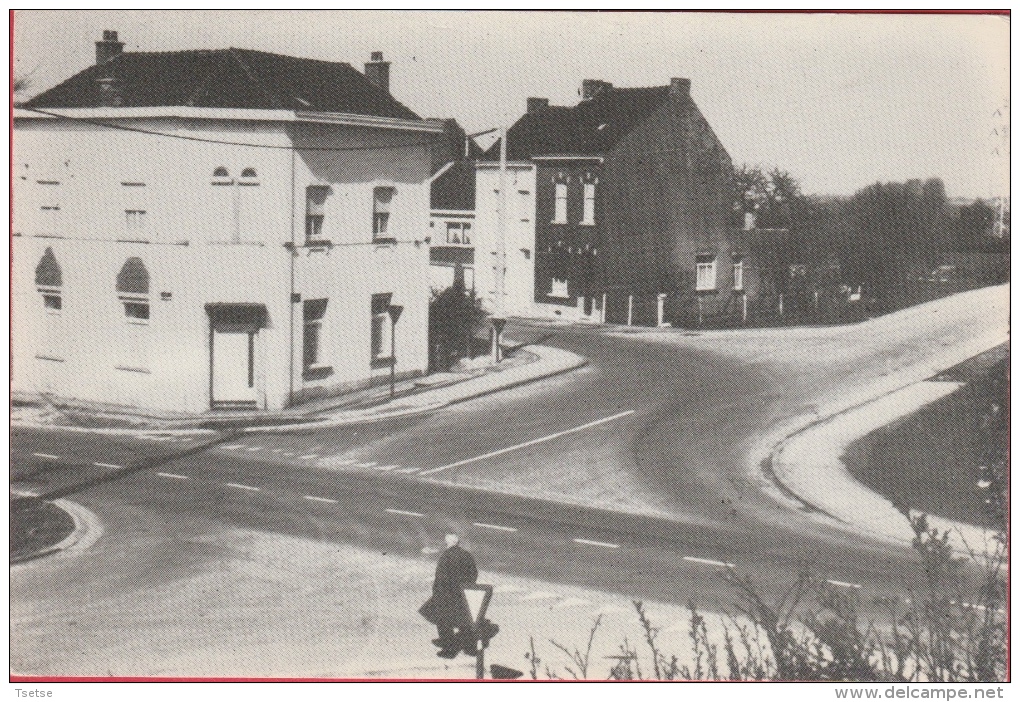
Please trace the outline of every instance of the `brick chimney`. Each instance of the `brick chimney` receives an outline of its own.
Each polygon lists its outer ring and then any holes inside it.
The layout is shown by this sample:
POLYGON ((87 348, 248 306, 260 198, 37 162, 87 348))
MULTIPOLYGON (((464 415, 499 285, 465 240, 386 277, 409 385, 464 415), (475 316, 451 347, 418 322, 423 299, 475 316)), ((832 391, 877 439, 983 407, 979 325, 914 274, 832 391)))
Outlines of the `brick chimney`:
POLYGON ((527 100, 527 112, 530 113, 538 111, 549 106, 549 98, 533 97, 529 97, 527 100))
POLYGON ((585 100, 590 99, 600 92, 613 88, 613 84, 597 79, 584 79, 582 82, 581 97, 585 100))
POLYGON ((382 51, 373 51, 371 54, 371 61, 365 64, 365 68, 364 73, 368 80, 378 87, 389 93, 390 62, 384 61, 382 51))
POLYGON ((690 96, 691 83, 690 79, 673 77, 671 80, 669 91, 670 95, 679 96, 690 96))
POLYGON ((95 42, 96 48, 96 65, 101 65, 105 63, 118 55, 122 52, 125 43, 118 41, 118 31, 103 30, 103 40, 95 42))

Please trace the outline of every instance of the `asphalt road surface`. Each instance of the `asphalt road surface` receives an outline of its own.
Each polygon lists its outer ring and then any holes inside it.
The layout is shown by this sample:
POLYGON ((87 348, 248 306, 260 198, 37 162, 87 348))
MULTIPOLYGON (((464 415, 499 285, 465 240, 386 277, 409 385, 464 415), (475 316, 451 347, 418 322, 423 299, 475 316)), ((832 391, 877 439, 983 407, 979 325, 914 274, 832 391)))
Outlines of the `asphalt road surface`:
MULTIPOLYGON (((923 355, 931 337, 974 330, 945 315, 933 332, 929 323, 885 343, 871 339, 867 350, 841 361, 840 352, 853 344, 854 329, 823 334, 801 349, 769 334, 745 344, 771 346, 764 355, 713 352, 707 343, 661 343, 641 334, 607 334, 601 329, 519 324, 507 334, 522 343, 539 341, 587 356, 591 364, 579 371, 414 418, 300 433, 132 438, 15 428, 11 435, 12 480, 72 499, 96 513, 109 529, 139 529, 160 535, 159 548, 118 546, 123 567, 85 573, 96 588, 144 587, 147 579, 163 582, 195 568, 216 568, 217 549, 193 547, 204 527, 229 526, 371 548, 375 552, 421 557, 423 545, 437 543, 449 529, 465 534, 480 564, 487 570, 679 604, 695 599, 703 608, 726 607, 734 593, 720 586, 719 574, 729 565, 776 592, 804 570, 837 584, 863 588, 870 596, 902 591, 917 574, 917 561, 910 548, 857 536, 775 496, 746 461, 756 438, 864 369, 923 355)), ((41 606, 60 591, 33 595, 41 606)))

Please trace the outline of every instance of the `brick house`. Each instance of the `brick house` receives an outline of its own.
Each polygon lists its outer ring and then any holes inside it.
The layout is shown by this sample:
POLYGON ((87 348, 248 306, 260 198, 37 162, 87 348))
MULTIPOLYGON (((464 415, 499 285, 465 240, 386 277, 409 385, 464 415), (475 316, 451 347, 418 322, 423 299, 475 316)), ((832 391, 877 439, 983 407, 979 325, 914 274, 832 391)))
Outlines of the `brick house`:
MULTIPOLYGON (((531 247, 529 302, 525 305, 506 302, 514 314, 636 324, 696 323, 699 317, 739 314, 745 297, 757 294, 757 283, 741 231, 733 226, 732 161, 691 97, 689 79, 673 78, 669 86, 619 89, 601 80, 584 80, 581 102, 574 107, 550 106, 547 99, 529 98, 527 112, 507 132, 507 159, 515 174, 527 172, 534 184, 529 203, 508 205, 507 295, 524 284, 512 271, 521 267, 519 252, 531 247), (532 220, 518 215, 522 205, 532 220)), ((494 251, 493 221, 484 226, 483 200, 494 188, 499 145, 490 148, 479 168, 477 250, 494 251)), ((508 188, 508 198, 523 197, 528 188, 508 188)), ((491 284, 481 285, 482 267, 477 267, 481 290, 494 289, 491 284)), ((486 278, 495 273, 487 266, 486 278)))

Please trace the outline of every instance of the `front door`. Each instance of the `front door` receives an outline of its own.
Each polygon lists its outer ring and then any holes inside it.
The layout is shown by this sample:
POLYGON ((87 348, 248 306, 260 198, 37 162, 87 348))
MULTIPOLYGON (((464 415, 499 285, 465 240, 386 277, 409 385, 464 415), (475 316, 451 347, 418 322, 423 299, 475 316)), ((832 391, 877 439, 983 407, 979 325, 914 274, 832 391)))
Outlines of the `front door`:
POLYGON ((257 332, 245 330, 218 331, 214 329, 212 340, 212 402, 214 406, 257 407, 257 394, 255 384, 255 345, 257 332))

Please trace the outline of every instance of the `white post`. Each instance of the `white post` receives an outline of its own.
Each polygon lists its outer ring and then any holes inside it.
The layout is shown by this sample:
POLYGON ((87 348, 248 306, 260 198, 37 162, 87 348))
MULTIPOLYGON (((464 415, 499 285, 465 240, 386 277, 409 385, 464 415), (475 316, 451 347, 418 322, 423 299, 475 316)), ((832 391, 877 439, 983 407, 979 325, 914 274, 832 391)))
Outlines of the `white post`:
POLYGON ((603 292, 602 296, 601 319, 601 323, 604 324, 606 323, 606 312, 607 294, 603 292))
POLYGON ((629 294, 628 297, 627 326, 632 326, 633 320, 633 294, 629 294))
POLYGON ((783 299, 783 295, 781 292, 779 295, 779 304, 778 311, 781 318, 783 318, 784 310, 783 299))
POLYGON ((664 323, 664 305, 666 298, 666 293, 659 293, 657 296, 657 326, 662 327, 664 323))
POLYGON ((702 298, 700 295, 697 297, 698 317, 698 325, 700 328, 703 324, 703 303, 702 298))
POLYGON ((746 325, 747 319, 747 296, 745 292, 742 296, 742 320, 746 325))
POLYGON ((819 310, 819 293, 816 289, 814 292, 814 305, 815 313, 817 314, 819 310))

